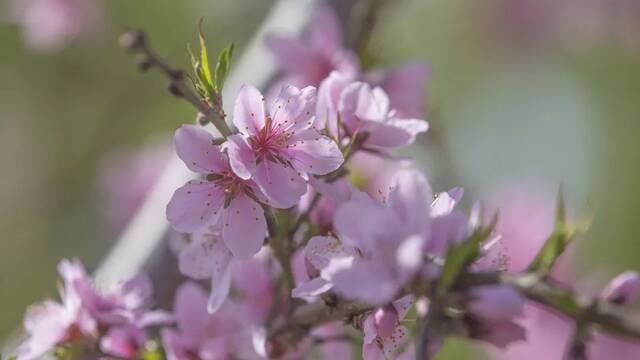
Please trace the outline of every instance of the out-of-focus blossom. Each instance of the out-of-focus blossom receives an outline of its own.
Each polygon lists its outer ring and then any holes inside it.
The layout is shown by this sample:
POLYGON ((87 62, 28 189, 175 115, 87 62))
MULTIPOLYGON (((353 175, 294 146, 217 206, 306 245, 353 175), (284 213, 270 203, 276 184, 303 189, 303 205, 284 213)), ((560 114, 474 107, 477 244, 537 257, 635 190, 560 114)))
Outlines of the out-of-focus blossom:
POLYGON ((170 158, 171 148, 164 143, 152 143, 145 146, 137 152, 127 151, 120 151, 109 155, 103 164, 99 180, 100 189, 103 195, 105 217, 108 226, 114 233, 122 230, 135 214, 150 189, 155 183, 170 158))
POLYGON ((428 76, 427 68, 423 63, 412 62, 388 71, 384 71, 377 69, 364 73, 360 71, 358 59, 352 51, 343 47, 342 31, 336 15, 327 7, 320 7, 311 21, 308 34, 299 38, 272 34, 268 37, 266 42, 283 74, 283 79, 275 84, 275 88, 279 88, 284 84, 291 84, 298 87, 311 86, 318 86, 333 72, 338 73, 350 82, 360 80, 385 90, 389 95, 391 106, 397 112, 399 117, 419 117, 424 116, 425 86, 428 76))
POLYGON ((284 74, 284 78, 281 83, 290 84, 301 88, 307 86, 318 86, 331 72, 335 70, 353 77, 357 76, 359 69, 357 56, 351 51, 343 48, 343 35, 338 20, 333 12, 327 7, 319 7, 311 20, 307 35, 301 38, 276 34, 270 34, 265 41, 271 51, 278 65, 284 74))
POLYGON ((400 349, 406 344, 409 333, 408 329, 400 323, 405 317, 412 304, 412 296, 406 296, 378 309, 365 318, 363 325, 364 338, 363 351, 363 359, 368 360, 381 360, 395 357, 400 349))
POLYGON ((316 296, 331 289, 348 298, 361 300, 369 303, 382 305, 391 301, 398 291, 415 272, 419 270, 425 255, 442 256, 448 243, 462 240, 469 231, 466 216, 456 211, 432 217, 433 196, 429 185, 421 173, 413 169, 403 169, 395 175, 388 205, 374 200, 364 193, 353 193, 350 200, 340 205, 335 214, 334 225, 339 238, 315 237, 306 245, 305 252, 307 260, 320 274, 294 290, 294 296, 316 296))
POLYGON ((600 295, 603 300, 619 304, 628 305, 634 302, 637 298, 640 291, 640 274, 634 271, 627 271, 617 276, 607 284, 607 285, 600 295))
POLYGON ((553 201, 552 197, 530 187, 523 186, 509 185, 500 188, 491 199, 487 201, 487 215, 492 216, 496 211, 498 215, 498 222, 495 230, 501 237, 501 249, 505 255, 508 270, 517 272, 525 270, 541 248, 552 230, 554 214, 553 201))
MULTIPOLYGON (((177 290, 174 303, 174 313, 178 329, 168 328, 163 329, 161 333, 163 344, 168 360, 190 360, 194 358, 205 360, 229 359, 251 351, 252 347, 250 333, 236 317, 238 314, 231 308, 226 308, 213 314, 207 313, 207 295, 199 286, 188 281, 177 290)), ((258 357, 247 357, 247 359, 258 357)))
POLYGON ((192 125, 183 125, 176 133, 174 139, 177 154, 191 170, 202 175, 204 179, 190 181, 175 192, 167 207, 167 218, 175 230, 183 232, 193 232, 219 223, 222 230, 222 238, 227 249, 236 257, 243 259, 251 257, 261 248, 267 232, 267 226, 263 211, 258 199, 266 201, 258 186, 253 181, 240 178, 232 171, 226 154, 222 152, 220 146, 215 145, 212 135, 202 129, 192 125))
POLYGON ((57 268, 64 283, 59 292, 62 304, 49 300, 31 307, 25 318, 25 328, 29 336, 17 350, 17 357, 21 360, 37 359, 58 345, 83 341, 97 341, 100 330, 106 333, 100 340, 99 346, 103 352, 117 356, 137 353, 146 340, 144 329, 148 326, 164 324, 172 321, 172 317, 164 312, 149 310, 152 291, 150 282, 145 276, 140 275, 120 284, 110 292, 100 293, 92 285, 82 265, 76 261, 62 260, 57 268))
POLYGON ((348 138, 363 133, 368 134, 365 145, 377 149, 390 149, 411 144, 419 133, 427 131, 429 123, 420 119, 402 118, 390 107, 389 98, 383 89, 379 87, 372 88, 369 84, 361 82, 353 82, 338 72, 334 72, 320 85, 316 114, 319 128, 326 127, 336 137, 345 131, 348 138))
POLYGON ((242 179, 253 179, 267 197, 268 204, 276 207, 287 208, 295 205, 307 190, 306 181, 309 175, 324 175, 337 169, 344 160, 341 152, 336 143, 328 137, 319 134, 313 127, 316 96, 315 88, 307 87, 300 90, 292 86, 284 86, 269 115, 265 113, 264 100, 260 92, 253 87, 244 85, 241 89, 236 100, 233 120, 240 133, 230 136, 224 145, 229 155, 231 167, 237 176, 242 179))
POLYGON ((100 7, 97 0, 13 0, 12 19, 23 27, 23 34, 26 45, 33 50, 44 52, 58 51, 72 41, 94 31, 99 24, 101 16, 100 7))
POLYGON ((522 295, 510 287, 504 286, 486 286, 472 289, 469 293, 470 299, 467 305, 468 312, 466 320, 470 333, 471 337, 488 342, 500 348, 504 348, 515 342, 526 340, 526 333, 524 328, 514 321, 523 314, 524 300, 522 295))

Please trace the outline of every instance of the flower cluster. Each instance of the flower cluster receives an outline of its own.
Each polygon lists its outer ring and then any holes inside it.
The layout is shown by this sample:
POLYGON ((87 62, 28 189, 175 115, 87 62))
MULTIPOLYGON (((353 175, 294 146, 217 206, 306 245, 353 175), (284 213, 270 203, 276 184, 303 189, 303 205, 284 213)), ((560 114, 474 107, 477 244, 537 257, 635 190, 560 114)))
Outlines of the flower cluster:
MULTIPOLYGON (((59 358, 102 358, 190 360, 239 359, 349 359, 354 345, 360 345, 365 360, 427 358, 438 351, 449 334, 487 343, 499 357, 522 345, 539 331, 530 321, 533 301, 559 310, 572 319, 563 343, 584 351, 591 330, 588 315, 607 305, 619 310, 632 303, 640 291, 640 275, 629 271, 615 278, 585 307, 570 291, 549 280, 561 268, 555 264, 582 227, 567 218, 563 202, 559 202, 554 227, 532 215, 551 211, 498 205, 507 213, 499 219, 475 203, 468 212, 464 208, 462 187, 436 192, 414 162, 396 159, 392 151, 413 144, 429 127, 423 118, 425 67, 414 63, 389 72, 378 69, 361 71, 354 52, 343 47, 338 21, 323 7, 314 19, 305 40, 272 35, 266 40, 284 74, 264 96, 254 86, 242 85, 233 103, 232 130, 224 128, 219 138, 198 125, 183 124, 174 134, 175 153, 196 176, 175 191, 166 208, 166 217, 173 230, 182 234, 171 242, 182 277, 175 287, 172 312, 152 309, 150 281, 139 275, 109 292, 97 292, 79 262, 62 261, 59 270, 65 284, 60 293, 62 304, 48 300, 29 311, 24 322, 28 336, 17 352, 18 360, 34 359, 54 349, 59 358)), ((207 111, 225 121, 220 97, 224 74, 212 79, 208 63, 194 62, 198 87, 213 89, 196 101, 199 111, 207 111)), ((176 85, 183 78, 170 71, 174 87, 183 93, 189 88, 176 85)), ((607 324, 620 333, 634 333, 622 323, 607 324)), ((220 60, 228 65, 229 49, 220 60)), ((139 37, 129 45, 141 47, 139 37)))
POLYGON ((60 290, 61 303, 50 300, 34 305, 28 311, 25 318, 25 328, 28 336, 24 343, 17 349, 17 357, 22 360, 37 359, 58 345, 61 351, 69 353, 74 358, 91 358, 100 355, 107 357, 111 356, 129 358, 135 357, 144 348, 147 338, 146 327, 173 322, 173 317, 165 311, 150 310, 152 298, 152 288, 149 279, 143 275, 139 275, 121 284, 112 291, 101 293, 93 286, 82 265, 77 261, 64 260, 59 263, 58 272, 63 281, 60 290))

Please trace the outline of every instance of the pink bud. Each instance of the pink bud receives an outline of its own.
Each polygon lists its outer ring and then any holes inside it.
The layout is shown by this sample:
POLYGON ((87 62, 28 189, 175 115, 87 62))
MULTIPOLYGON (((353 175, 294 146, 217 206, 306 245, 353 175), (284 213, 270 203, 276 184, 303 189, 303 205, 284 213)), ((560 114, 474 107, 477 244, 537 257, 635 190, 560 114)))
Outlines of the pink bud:
POLYGON ((627 271, 617 276, 608 283, 604 290, 600 293, 600 298, 605 301, 623 305, 629 305, 635 301, 640 291, 640 274, 634 271, 627 271))
POLYGON ((388 337, 392 335, 395 328, 396 328, 398 320, 398 313, 396 309, 393 305, 390 304, 378 309, 377 309, 374 315, 375 326, 377 330, 378 335, 382 337, 388 337))

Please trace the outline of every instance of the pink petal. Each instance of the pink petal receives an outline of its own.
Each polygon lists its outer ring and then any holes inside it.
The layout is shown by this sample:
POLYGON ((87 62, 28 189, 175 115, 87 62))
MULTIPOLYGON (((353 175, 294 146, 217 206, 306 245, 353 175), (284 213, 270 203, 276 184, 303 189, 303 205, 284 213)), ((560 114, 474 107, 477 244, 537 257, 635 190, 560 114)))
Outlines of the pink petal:
POLYGON ((299 131, 311 127, 313 124, 314 113, 316 101, 316 89, 312 86, 308 86, 302 89, 297 88, 289 85, 283 87, 278 97, 271 108, 271 114, 273 122, 273 128, 285 131, 299 131))
POLYGON ((410 309, 414 302, 413 297, 412 295, 407 295, 397 300, 393 301, 393 305, 396 309, 398 313, 398 318, 402 320, 410 309))
POLYGON ((468 309, 476 315, 489 320, 509 320, 515 317, 522 315, 524 304, 524 299, 522 295, 512 288, 507 286, 483 286, 472 289, 470 293, 472 300, 468 305, 468 309))
POLYGON ((392 108, 397 110, 399 116, 408 117, 422 116, 424 112, 424 105, 426 98, 425 91, 425 87, 428 76, 428 71, 426 66, 422 63, 410 63, 389 72, 386 79, 382 85, 389 97, 392 108))
POLYGON ((432 190, 425 176, 418 170, 414 168, 407 168, 399 170, 395 173, 391 181, 392 190, 389 196, 389 204, 403 222, 409 232, 421 232, 427 226, 433 198, 432 190))
POLYGON ((224 193, 211 182, 197 180, 193 180, 176 190, 169 203, 166 211, 168 220, 174 229, 181 232, 192 232, 210 224, 215 224, 222 206, 224 199, 224 193))
POLYGON ((234 173, 239 177, 245 180, 249 179, 255 170, 256 164, 255 154, 243 136, 238 134, 236 134, 228 137, 226 142, 223 145, 223 149, 227 150, 230 165, 234 173))
POLYGON ((328 266, 329 262, 332 258, 341 257, 353 256, 354 252, 353 250, 346 247, 339 242, 339 240, 333 237, 315 236, 310 239, 305 248, 304 251, 306 257, 309 261, 316 269, 321 270, 328 266))
POLYGON ((185 275, 194 279, 205 279, 210 277, 222 267, 226 267, 232 256, 223 241, 220 229, 209 228, 193 235, 191 243, 179 254, 179 270, 185 275))
POLYGON ((211 317, 207 312, 207 296, 204 290, 198 285, 192 282, 185 282, 177 289, 174 304, 174 311, 178 327, 183 335, 185 346, 194 346, 204 339, 207 335, 206 331, 211 317))
POLYGON ((357 299, 373 305, 381 305, 389 302, 403 284, 396 282, 389 272, 387 266, 377 262, 367 261, 367 262, 355 262, 350 269, 335 274, 332 280, 334 284, 334 291, 348 299, 357 299))
POLYGON ((182 360, 189 359, 190 356, 188 346, 185 342, 184 337, 181 337, 174 329, 168 328, 163 328, 161 331, 162 344, 167 358, 167 360, 182 360))
POLYGON ((362 130, 369 133, 369 137, 368 137, 365 145, 378 148, 394 148, 407 145, 413 142, 415 138, 413 135, 403 128, 395 125, 391 123, 387 123, 366 121, 367 122, 363 122, 362 130))
POLYGON ((437 217, 432 219, 428 242, 426 244, 426 251, 433 255, 444 255, 449 245, 452 244, 458 243, 468 235, 468 219, 460 212, 455 210, 449 214, 437 217))
POLYGON ((373 314, 375 326, 377 330, 379 336, 383 337, 391 337, 394 332, 399 319, 398 313, 393 305, 387 305, 377 309, 373 314))
POLYGON ((277 63, 282 69, 284 73, 289 74, 295 73, 298 74, 305 74, 309 69, 313 68, 314 61, 315 61, 313 52, 306 43, 296 38, 288 37, 277 35, 267 35, 265 43, 274 56, 277 63))
POLYGON ((397 231, 402 228, 396 216, 388 209, 367 196, 355 198, 339 206, 335 214, 334 223, 334 227, 339 234, 342 241, 347 245, 361 248, 374 250, 378 249, 381 244, 391 244, 398 240, 397 231))
POLYGON ((278 208, 288 208, 297 204, 301 197, 305 194, 307 186, 305 181, 295 170, 287 166, 264 159, 258 166, 254 175, 254 180, 268 199, 269 200, 267 204, 278 208))
POLYGON ((263 211, 260 205, 252 200, 244 194, 237 194, 232 200, 228 208, 224 210, 223 229, 223 235, 224 243, 234 256, 240 259, 246 259, 251 257, 257 253, 262 246, 267 233, 267 226, 263 211))
POLYGON ((390 123, 397 127, 402 129, 406 131, 410 136, 409 144, 415 142, 415 137, 419 134, 428 131, 429 125, 427 121, 420 119, 413 119, 395 118, 391 119, 390 123))
POLYGON ((464 189, 457 187, 445 192, 439 193, 436 198, 431 205, 431 215, 435 217, 448 214, 453 210, 455 206, 461 199, 464 193, 464 189))
POLYGON ((233 122, 240 132, 245 135, 248 136, 257 134, 265 125, 265 113, 263 96, 255 87, 248 85, 243 85, 239 91, 234 105, 233 122))
POLYGON ((339 168, 344 161, 342 153, 335 142, 330 138, 320 135, 315 129, 307 129, 296 132, 289 140, 289 146, 284 152, 291 160, 294 166, 300 171, 318 175, 325 175, 339 168))
POLYGON ((483 325, 487 327, 487 333, 478 335, 478 338, 488 342, 495 346, 503 349, 514 342, 522 341, 526 341, 526 330, 520 325, 510 321, 498 321, 494 322, 489 322, 483 325))
POLYGON ((406 339, 409 334, 409 330, 403 326, 397 326, 393 331, 391 335, 387 337, 383 337, 383 346, 385 355, 389 358, 393 358, 398 352, 405 343, 406 339))
POLYGON ((329 131, 333 136, 337 136, 338 132, 338 126, 337 122, 338 116, 338 109, 340 97, 343 90, 352 82, 352 78, 348 77, 340 72, 334 71, 326 79, 321 82, 318 89, 316 109, 316 116, 315 125, 317 129, 323 129, 327 127, 329 131))
POLYGON ((227 298, 231 287, 231 256, 228 256, 215 263, 215 268, 211 278, 211 290, 207 305, 207 310, 209 314, 213 314, 220 309, 224 302, 227 298))
POLYGON ((140 273, 120 285, 120 298, 123 304, 129 309, 139 309, 145 307, 151 299, 153 295, 153 286, 148 276, 144 273, 140 273))
POLYGON ((227 168, 227 161, 225 155, 220 151, 220 147, 213 144, 213 137, 210 133, 203 129, 192 125, 182 125, 176 132, 174 136, 174 142, 177 154, 185 163, 190 170, 199 173, 217 173, 227 168))
POLYGON ((388 100, 381 91, 375 91, 371 89, 370 85, 362 82, 355 82, 345 87, 340 96, 338 108, 342 117, 343 122, 350 127, 352 131, 359 127, 361 121, 383 122, 387 117, 388 111, 388 100))
POLYGON ((308 301, 313 301, 314 298, 328 291, 333 287, 332 283, 320 277, 315 278, 301 284, 293 289, 291 296, 294 298, 299 298, 304 299, 308 301))
POLYGON ((342 42, 342 32, 341 27, 335 14, 332 9, 327 6, 320 6, 314 13, 310 26, 310 42, 314 48, 318 49, 326 53, 331 53, 340 49, 342 42))

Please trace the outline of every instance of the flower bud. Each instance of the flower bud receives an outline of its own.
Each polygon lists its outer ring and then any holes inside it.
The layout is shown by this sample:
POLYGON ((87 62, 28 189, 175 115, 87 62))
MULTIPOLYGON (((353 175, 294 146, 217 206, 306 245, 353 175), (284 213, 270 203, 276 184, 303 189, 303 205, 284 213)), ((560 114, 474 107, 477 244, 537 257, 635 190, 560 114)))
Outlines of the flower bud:
POLYGON ((627 271, 617 276, 608 283, 604 290, 600 293, 600 298, 605 301, 622 305, 629 305, 635 301, 640 291, 640 274, 634 271, 627 271))
POLYGON ((142 31, 136 30, 132 30, 124 33, 120 36, 119 41, 120 46, 126 49, 132 50, 140 47, 146 42, 145 35, 142 31))
POLYGON ((395 307, 391 304, 390 304, 376 310, 374 314, 374 323, 377 330, 378 335, 382 337, 388 337, 392 335, 395 328, 396 328, 398 320, 398 313, 395 307))

